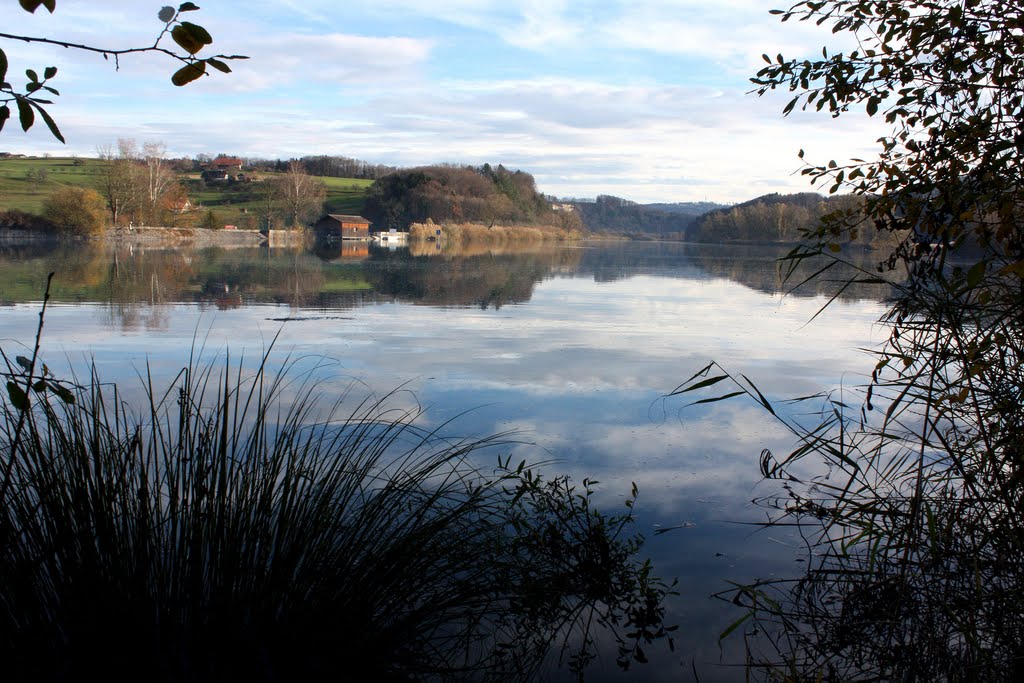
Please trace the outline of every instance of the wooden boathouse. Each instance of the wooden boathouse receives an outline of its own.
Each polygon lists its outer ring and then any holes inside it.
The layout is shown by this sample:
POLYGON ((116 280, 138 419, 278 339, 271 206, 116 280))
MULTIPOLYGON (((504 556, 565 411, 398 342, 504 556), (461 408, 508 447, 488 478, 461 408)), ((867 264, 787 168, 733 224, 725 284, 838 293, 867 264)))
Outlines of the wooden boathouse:
POLYGON ((355 215, 327 214, 316 223, 313 227, 317 236, 322 239, 363 240, 369 240, 371 222, 359 216, 355 215))

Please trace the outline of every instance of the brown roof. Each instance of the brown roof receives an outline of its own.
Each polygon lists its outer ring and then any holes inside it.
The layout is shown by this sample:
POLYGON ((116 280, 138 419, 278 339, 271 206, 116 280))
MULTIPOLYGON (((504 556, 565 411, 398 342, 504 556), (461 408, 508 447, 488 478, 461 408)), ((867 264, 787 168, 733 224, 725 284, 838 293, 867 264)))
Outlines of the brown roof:
POLYGON ((211 166, 218 167, 231 166, 240 167, 244 164, 240 158, 236 157, 219 156, 211 162, 211 166))
POLYGON ((361 216, 353 215, 327 214, 327 217, 343 223, 357 223, 369 225, 372 223, 361 216))

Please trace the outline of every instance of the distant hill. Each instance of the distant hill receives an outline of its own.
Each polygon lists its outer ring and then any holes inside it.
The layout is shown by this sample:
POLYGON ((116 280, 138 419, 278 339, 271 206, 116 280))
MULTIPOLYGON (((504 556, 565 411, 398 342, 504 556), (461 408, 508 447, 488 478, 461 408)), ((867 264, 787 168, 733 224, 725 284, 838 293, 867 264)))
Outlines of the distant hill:
POLYGON ((825 214, 841 209, 853 207, 859 200, 850 196, 823 197, 815 192, 789 194, 772 193, 730 207, 717 209, 707 213, 695 220, 687 232, 686 237, 688 241, 713 243, 722 242, 763 243, 794 243, 800 241, 802 232, 816 228, 825 214))
POLYGON ((650 210, 681 214, 691 216, 699 216, 718 209, 726 208, 727 205, 704 201, 706 202, 653 203, 643 204, 641 205, 650 210))
POLYGON ((682 239, 697 217, 722 205, 707 202, 642 204, 609 195, 603 195, 590 202, 577 200, 571 202, 581 216, 585 229, 591 232, 668 239, 682 239))

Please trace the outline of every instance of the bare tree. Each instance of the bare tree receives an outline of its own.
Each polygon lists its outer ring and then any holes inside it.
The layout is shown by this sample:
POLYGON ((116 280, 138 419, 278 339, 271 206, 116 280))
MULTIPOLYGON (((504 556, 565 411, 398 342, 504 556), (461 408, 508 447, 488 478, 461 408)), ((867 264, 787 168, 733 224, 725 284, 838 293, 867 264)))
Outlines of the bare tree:
POLYGON ((145 173, 143 177, 145 182, 144 193, 146 205, 146 219, 152 223, 159 223, 162 217, 162 201, 165 195, 173 186, 175 182, 175 175, 166 160, 166 145, 162 142, 145 142, 142 149, 142 157, 145 173))
POLYGON ((115 149, 114 145, 107 145, 97 148, 97 157, 106 162, 99 167, 98 189, 110 214, 113 226, 134 208, 136 200, 137 177, 136 158, 138 154, 134 138, 120 138, 115 149))
POLYGON ((326 194, 326 187, 321 181, 307 174, 301 162, 293 160, 289 165, 287 172, 278 180, 280 197, 292 226, 300 225, 306 222, 312 217, 321 212, 326 194))

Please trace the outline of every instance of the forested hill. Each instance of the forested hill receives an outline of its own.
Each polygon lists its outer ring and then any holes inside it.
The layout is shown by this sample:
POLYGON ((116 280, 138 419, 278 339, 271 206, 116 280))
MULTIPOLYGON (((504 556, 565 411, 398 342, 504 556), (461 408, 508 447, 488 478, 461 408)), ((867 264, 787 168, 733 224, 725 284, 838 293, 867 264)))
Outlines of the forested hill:
MULTIPOLYGON (((730 207, 709 212, 695 220, 686 234, 687 241, 712 243, 723 242, 768 243, 794 243, 800 241, 802 232, 816 228, 825 214, 853 207, 861 200, 852 196, 844 195, 827 198, 815 193, 783 194, 773 193, 730 207)), ((870 235, 866 232, 860 239, 866 243, 870 235)))
POLYGON ((602 195, 591 201, 578 200, 571 202, 581 216, 585 228, 590 232, 649 236, 659 238, 682 239, 697 217, 722 205, 705 202, 695 203, 653 204, 644 205, 614 196, 602 195))
POLYGON ((496 168, 486 164, 480 167, 449 165, 438 165, 399 170, 376 180, 367 193, 363 215, 381 229, 395 228, 406 230, 410 224, 430 220, 437 222, 474 223, 486 225, 534 225, 557 226, 576 231, 582 227, 576 212, 557 210, 551 200, 538 192, 533 175, 519 170, 511 171, 499 164, 496 168))

